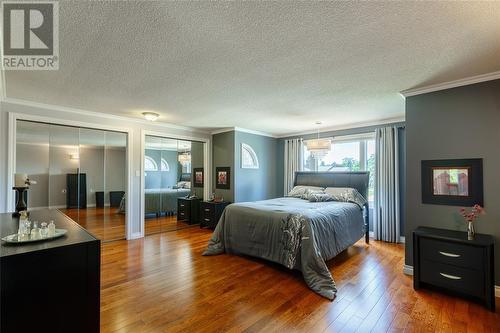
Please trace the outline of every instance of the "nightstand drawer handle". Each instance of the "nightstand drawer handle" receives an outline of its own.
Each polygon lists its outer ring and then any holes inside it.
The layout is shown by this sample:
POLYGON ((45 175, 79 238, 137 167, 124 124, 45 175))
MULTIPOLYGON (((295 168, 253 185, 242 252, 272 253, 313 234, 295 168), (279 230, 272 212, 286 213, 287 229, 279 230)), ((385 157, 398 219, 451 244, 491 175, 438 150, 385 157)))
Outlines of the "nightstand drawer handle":
POLYGON ((439 251, 440 254, 444 256, 456 258, 461 256, 462 255, 456 254, 445 252, 439 251))
POLYGON ((451 275, 443 273, 440 273, 440 275, 446 278, 454 280, 461 280, 462 278, 462 277, 451 275))
POLYGON ((211 220, 206 218, 204 220, 208 222, 211 220))
POLYGON ((180 204, 181 207, 185 207, 185 205, 184 204, 180 204))
POLYGON ((209 212, 211 210, 209 209, 205 209, 205 212, 209 212))

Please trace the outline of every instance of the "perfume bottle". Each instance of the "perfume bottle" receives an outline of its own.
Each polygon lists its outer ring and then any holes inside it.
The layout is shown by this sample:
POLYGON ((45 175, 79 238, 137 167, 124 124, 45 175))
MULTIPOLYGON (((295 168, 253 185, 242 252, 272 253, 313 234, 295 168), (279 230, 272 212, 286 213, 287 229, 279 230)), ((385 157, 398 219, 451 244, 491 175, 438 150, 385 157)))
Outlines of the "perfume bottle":
POLYGON ((48 235, 48 227, 46 222, 42 222, 44 223, 41 223, 40 233, 40 237, 42 238, 46 238, 48 235))
POLYGON ((31 239, 39 239, 40 237, 40 233, 37 220, 36 222, 35 220, 33 223, 33 228, 31 229, 30 236, 31 239))
POLYGON ((30 238, 29 237, 31 230, 31 221, 27 220, 25 220, 24 223, 24 235, 26 238, 30 238))
POLYGON ((48 226, 48 237, 54 237, 55 235, 55 225, 53 220, 51 220, 48 226))

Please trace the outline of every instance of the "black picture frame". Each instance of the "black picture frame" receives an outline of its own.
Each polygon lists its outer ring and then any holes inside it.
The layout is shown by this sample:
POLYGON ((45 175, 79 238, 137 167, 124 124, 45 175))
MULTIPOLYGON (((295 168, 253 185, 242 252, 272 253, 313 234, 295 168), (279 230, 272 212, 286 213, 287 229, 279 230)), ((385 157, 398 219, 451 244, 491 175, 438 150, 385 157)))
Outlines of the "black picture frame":
POLYGON ((204 169, 202 168, 193 168, 193 186, 198 188, 200 187, 204 187, 204 169), (201 173, 201 182, 198 177, 199 173, 201 173))
POLYGON ((231 178, 230 171, 230 167, 216 167, 215 178, 216 184, 216 188, 219 189, 230 189, 230 184, 231 178))
POLYGON ((475 158, 473 159, 458 159, 436 160, 421 160, 422 203, 427 204, 459 206, 471 206, 478 204, 484 207, 483 178, 483 158, 475 158), (435 193, 434 174, 434 170, 441 169, 467 169, 467 193, 460 195, 456 194, 452 195, 435 193))

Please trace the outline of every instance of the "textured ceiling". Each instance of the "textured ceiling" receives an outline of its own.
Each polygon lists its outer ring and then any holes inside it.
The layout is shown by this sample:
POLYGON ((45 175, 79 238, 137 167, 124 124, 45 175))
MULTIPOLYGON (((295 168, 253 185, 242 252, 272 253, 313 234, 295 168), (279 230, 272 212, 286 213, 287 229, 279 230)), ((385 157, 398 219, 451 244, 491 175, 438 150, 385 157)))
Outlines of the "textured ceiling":
POLYGON ((316 120, 322 120, 325 127, 340 126, 404 116, 404 100, 397 92, 413 87, 437 83, 500 70, 500 2, 161 2, 110 2, 60 1, 60 71, 7 71, 6 76, 7 97, 128 116, 139 117, 142 111, 151 110, 161 114, 160 121, 206 129, 235 126, 277 134, 314 129, 316 120))

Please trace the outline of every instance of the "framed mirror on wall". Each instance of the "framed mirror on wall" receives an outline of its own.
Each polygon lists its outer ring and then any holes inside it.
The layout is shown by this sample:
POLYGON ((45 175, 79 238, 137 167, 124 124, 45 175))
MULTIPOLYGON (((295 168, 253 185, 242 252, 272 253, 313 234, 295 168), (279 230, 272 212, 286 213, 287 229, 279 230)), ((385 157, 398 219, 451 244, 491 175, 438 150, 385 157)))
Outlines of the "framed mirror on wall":
POLYGON ((13 173, 28 174, 30 178, 38 182, 27 191, 28 210, 48 208, 60 210, 101 240, 108 241, 126 238, 127 211, 126 207, 127 175, 127 133, 46 123, 26 120, 16 120, 15 159, 13 173))
POLYGON ((197 206, 204 196, 204 183, 197 183, 196 187, 193 175, 193 169, 199 170, 204 168, 205 160, 205 143, 201 142, 164 137, 153 135, 145 135, 143 152, 144 186, 143 198, 144 206, 144 227, 145 235, 168 231, 172 231, 190 227, 199 223, 198 218, 197 206))

